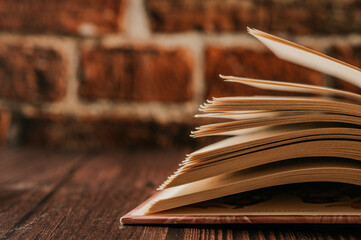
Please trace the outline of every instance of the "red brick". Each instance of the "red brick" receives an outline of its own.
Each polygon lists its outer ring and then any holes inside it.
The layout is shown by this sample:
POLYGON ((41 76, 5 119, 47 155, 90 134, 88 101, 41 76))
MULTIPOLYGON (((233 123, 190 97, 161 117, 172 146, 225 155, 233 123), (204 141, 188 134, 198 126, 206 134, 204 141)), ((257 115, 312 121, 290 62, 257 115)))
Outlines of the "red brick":
POLYGON ((159 32, 174 32, 196 30, 210 32, 222 32, 245 31, 247 25, 248 26, 271 32, 280 31, 284 31, 296 34, 329 34, 352 33, 361 32, 361 21, 358 20, 361 13, 361 6, 358 1, 350 1, 328 0, 320 1, 306 0, 296 0, 292 1, 286 0, 198 0, 189 1, 177 0, 172 1, 166 0, 147 0, 146 3, 148 14, 150 17, 152 30, 159 32))
POLYGON ((153 46, 125 46, 112 49, 101 48, 84 48, 81 55, 83 71, 83 77, 79 89, 79 93, 82 98, 91 100, 102 99, 121 100, 144 101, 153 101, 176 102, 187 101, 192 98, 192 73, 193 61, 190 52, 183 48, 170 49, 153 46))
POLYGON ((118 32, 122 27, 122 22, 125 5, 125 0, 106 0, 102 1, 94 0, 53 0, 49 1, 29 0, 24 1, 12 0, 1 0, 0 5, 0 29, 10 31, 35 32, 45 32, 75 34, 100 34, 114 32, 118 32))
POLYGON ((15 100, 19 100, 34 103, 45 101, 54 101, 62 99, 64 97, 66 90, 66 77, 68 73, 66 58, 64 54, 59 50, 48 47, 34 46, 25 46, 21 44, 0 42, 0 98, 15 100))
POLYGON ((322 74, 279 59, 272 53, 268 50, 263 48, 257 49, 250 49, 243 47, 229 47, 211 46, 206 49, 206 66, 205 77, 207 84, 206 98, 225 96, 260 95, 268 93, 264 90, 263 90, 235 83, 229 83, 225 82, 219 78, 219 74, 270 80, 304 83, 319 85, 323 85, 323 78, 322 74))
POLYGON ((22 143, 25 145, 53 148, 84 149, 106 149, 145 148, 149 148, 158 147, 162 148, 192 146, 195 144, 195 140, 189 137, 190 132, 195 127, 188 124, 176 123, 165 123, 163 124, 152 121, 142 121, 138 119, 128 119, 111 117, 109 118, 99 118, 89 117, 75 118, 58 115, 41 115, 31 118, 24 118, 23 122, 22 143))
POLYGON ((4 145, 6 142, 9 129, 11 120, 11 113, 3 110, 4 111, 0 111, 0 146, 4 145))
MULTIPOLYGON (((346 44, 339 44, 334 46, 330 47, 329 51, 329 55, 337 59, 344 61, 357 67, 361 68, 361 46, 354 46, 346 44)), ((331 80, 333 87, 353 92, 361 94, 361 89, 358 87, 352 84, 339 79, 332 78, 331 80)))

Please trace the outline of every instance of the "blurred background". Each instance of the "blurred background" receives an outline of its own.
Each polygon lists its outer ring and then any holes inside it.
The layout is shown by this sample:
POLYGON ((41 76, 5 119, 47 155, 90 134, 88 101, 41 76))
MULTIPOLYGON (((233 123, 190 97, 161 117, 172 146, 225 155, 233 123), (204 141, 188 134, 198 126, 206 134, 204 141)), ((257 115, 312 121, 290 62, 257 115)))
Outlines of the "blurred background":
POLYGON ((209 140, 192 140, 188 134, 196 126, 205 122, 193 118, 200 104, 211 97, 262 94, 259 90, 231 83, 225 83, 219 79, 218 74, 231 75, 333 86, 357 92, 357 88, 313 71, 279 60, 246 32, 247 25, 291 40, 361 67, 361 0, 171 0, 0 0, 0 146, 30 146, 71 149, 113 149, 198 147, 209 140))

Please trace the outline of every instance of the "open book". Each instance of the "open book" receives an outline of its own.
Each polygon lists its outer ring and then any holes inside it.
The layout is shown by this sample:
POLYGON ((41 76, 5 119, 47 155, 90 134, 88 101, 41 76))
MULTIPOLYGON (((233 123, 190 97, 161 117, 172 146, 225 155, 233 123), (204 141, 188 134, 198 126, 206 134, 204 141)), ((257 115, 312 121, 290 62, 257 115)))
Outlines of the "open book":
MULTIPOLYGON (((320 86, 225 76, 221 76, 225 81, 234 82, 264 89, 288 92, 306 93, 308 96, 281 96, 227 97, 213 98, 199 108, 202 113, 195 117, 224 119, 225 121, 199 127, 191 134, 194 138, 215 135, 228 135, 226 139, 189 154, 180 165, 179 169, 160 186, 156 194, 121 219, 123 224, 170 223, 287 223, 291 222, 308 223, 361 223, 361 95, 345 91, 320 86)), ((261 41, 280 58, 324 73, 361 87, 361 69, 304 47, 258 30, 249 29, 249 33, 261 41)))

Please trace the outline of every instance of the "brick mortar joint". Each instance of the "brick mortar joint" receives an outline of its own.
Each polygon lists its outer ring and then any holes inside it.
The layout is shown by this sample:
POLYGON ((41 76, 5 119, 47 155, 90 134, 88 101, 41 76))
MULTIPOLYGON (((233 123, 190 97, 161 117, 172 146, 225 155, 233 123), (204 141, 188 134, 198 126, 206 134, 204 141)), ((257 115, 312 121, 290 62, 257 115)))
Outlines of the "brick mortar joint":
MULTIPOLYGON (((165 45, 166 46, 183 46, 188 48, 195 56, 196 64, 196 69, 193 78, 194 84, 200 86, 201 90, 196 94, 195 99, 192 103, 173 104, 173 109, 179 107, 179 110, 184 110, 186 105, 193 104, 192 111, 197 109, 204 93, 204 55, 206 47, 213 45, 232 47, 243 45, 244 43, 240 42, 239 39, 245 40, 245 43, 253 42, 257 45, 257 41, 245 33, 223 34, 206 34, 194 32, 187 33, 169 34, 150 34, 147 38, 135 40, 136 43, 165 45), (201 48, 197 50, 191 42, 196 41, 201 48), (182 41, 190 37, 194 40, 182 41)), ((20 39, 24 39, 32 44, 48 46, 59 46, 65 44, 60 40, 66 40, 65 45, 74 45, 75 42, 76 47, 72 46, 74 55, 77 60, 71 71, 76 73, 72 80, 77 85, 80 80, 78 74, 80 70, 79 59, 79 50, 87 41, 91 41, 102 44, 111 38, 121 40, 118 44, 129 42, 134 43, 135 39, 127 37, 122 34, 118 35, 106 36, 95 38, 81 38, 68 36, 28 34, 4 34, 0 32, 0 41, 7 38, 20 39), (55 39, 55 44, 49 41, 55 39), (37 40, 41 40, 39 43, 37 40)), ((72 90, 73 95, 66 94, 66 98, 60 102, 47 104, 47 107, 41 109, 47 112, 53 112, 49 109, 54 109, 59 112, 64 111, 76 115, 82 115, 91 114, 90 105, 79 100, 77 93, 78 88, 72 90), (68 105, 72 100, 76 110, 81 108, 83 112, 79 113, 64 106, 68 105)), ((349 34, 351 35, 314 36, 296 36, 289 40, 301 43, 308 42, 319 44, 329 47, 336 43, 348 43, 352 45, 360 45, 361 34, 349 34)), ((109 109, 112 109, 114 105, 118 105, 119 111, 126 110, 131 114, 135 115, 139 114, 124 106, 128 102, 116 102, 111 101, 99 105, 104 106, 108 106, 109 109)), ((147 109, 155 107, 153 103, 132 103, 138 106, 138 111, 143 108, 147 109)), ((164 109, 168 109, 169 104, 165 103, 159 103, 164 109)), ((154 115, 153 113, 148 113, 141 117, 148 118, 154 115)), ((25 112, 29 112, 32 107, 28 107, 25 112)), ((170 117, 169 121, 176 120, 170 117)), ((172 116, 178 116, 177 114, 172 116)))

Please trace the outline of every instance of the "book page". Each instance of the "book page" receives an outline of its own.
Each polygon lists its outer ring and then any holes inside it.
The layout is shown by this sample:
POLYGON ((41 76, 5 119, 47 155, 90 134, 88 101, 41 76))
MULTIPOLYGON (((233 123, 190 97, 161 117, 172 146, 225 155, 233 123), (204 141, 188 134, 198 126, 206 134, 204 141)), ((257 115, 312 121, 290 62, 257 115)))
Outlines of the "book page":
POLYGON ((361 88, 361 70, 354 66, 328 56, 318 52, 286 40, 277 37, 258 30, 248 28, 249 33, 258 39, 280 58, 287 61, 321 72, 344 80, 361 88))
POLYGON ((334 123, 355 128, 360 128, 361 122, 361 118, 352 116, 345 115, 331 114, 304 114, 302 115, 287 116, 275 117, 267 117, 255 119, 250 119, 233 121, 218 123, 209 124, 198 127, 196 131, 192 131, 191 136, 194 137, 200 137, 216 135, 221 135, 228 132, 233 132, 242 129, 252 128, 265 126, 284 125, 293 124, 316 123, 334 123))
POLYGON ((238 152, 243 149, 249 149, 261 146, 267 147, 271 144, 283 142, 291 142, 297 139, 303 139, 306 137, 311 139, 330 138, 330 135, 336 135, 341 136, 338 138, 347 139, 352 139, 352 136, 359 137, 361 136, 361 129, 341 128, 334 128, 322 126, 292 125, 294 126, 282 126, 264 129, 264 128, 258 130, 258 131, 246 133, 245 134, 228 138, 207 146, 187 155, 186 162, 194 160, 199 161, 210 159, 214 159, 220 155, 224 155, 231 152, 238 152))
POLYGON ((207 113, 232 113, 236 111, 264 110, 271 111, 310 111, 330 113, 350 115, 357 116, 361 116, 361 105, 328 99, 299 97, 284 97, 264 96, 258 97, 229 97, 215 98, 201 106, 200 111, 207 113))
POLYGON ((146 208, 147 214, 153 213, 212 199, 238 193, 271 186, 302 182, 313 182, 318 181, 347 183, 361 185, 361 168, 360 164, 352 160, 328 159, 300 159, 296 161, 288 161, 284 163, 274 165, 270 164, 228 174, 221 175, 203 180, 163 190, 153 200, 146 208))
POLYGON ((326 94, 329 96, 337 96, 358 101, 359 103, 361 100, 361 95, 349 92, 331 88, 317 86, 306 84, 294 83, 266 80, 247 78, 220 75, 220 77, 229 82, 235 82, 263 89, 270 90, 290 92, 310 93, 321 94, 326 94))
POLYGON ((237 194, 173 209, 157 213, 157 215, 183 216, 188 215, 196 215, 200 216, 205 215, 263 215, 267 214, 284 215, 361 215, 361 205, 360 201, 361 195, 361 186, 338 183, 314 182, 316 183, 307 183, 284 185, 275 187, 265 188, 244 193, 237 194))
POLYGON ((291 161, 295 158, 318 157, 318 156, 329 157, 347 158, 361 161, 361 143, 359 143, 360 137, 356 137, 358 138, 347 140, 324 139, 295 142, 287 144, 261 149, 261 150, 242 153, 233 157, 229 157, 223 160, 195 163, 187 168, 187 165, 179 171, 177 175, 173 177, 171 182, 166 186, 169 187, 185 184, 219 175, 237 171, 264 164, 268 164, 276 162, 284 162, 291 161))

